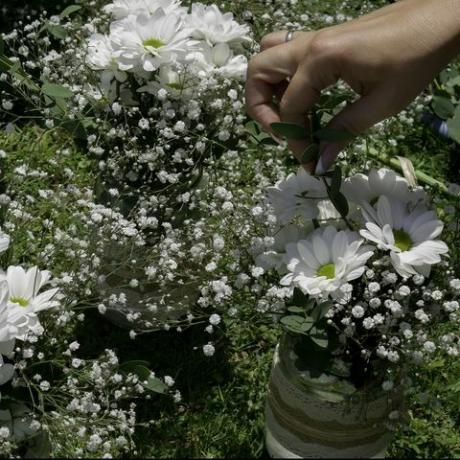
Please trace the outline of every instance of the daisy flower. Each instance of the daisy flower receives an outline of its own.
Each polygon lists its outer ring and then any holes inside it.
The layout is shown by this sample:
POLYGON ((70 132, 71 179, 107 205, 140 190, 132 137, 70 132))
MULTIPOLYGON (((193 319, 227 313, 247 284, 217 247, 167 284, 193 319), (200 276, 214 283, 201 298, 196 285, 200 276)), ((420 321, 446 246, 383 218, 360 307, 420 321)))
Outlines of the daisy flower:
POLYGON ((308 220, 314 219, 319 216, 319 212, 318 203, 327 199, 327 192, 323 182, 319 179, 314 177, 306 172, 303 168, 299 168, 297 174, 291 173, 284 180, 277 182, 275 186, 267 187, 268 200, 273 207, 278 219, 281 224, 288 223, 296 216, 301 216, 308 220))
POLYGON ((187 26, 191 29, 193 38, 200 40, 204 40, 211 46, 220 43, 227 43, 233 45, 251 41, 249 37, 249 30, 248 26, 238 24, 234 19, 232 13, 222 13, 216 5, 206 6, 200 3, 192 3, 191 13, 187 20, 187 26))
POLYGON ((360 231, 361 236, 377 244, 378 248, 390 252, 391 260, 396 271, 403 277, 408 277, 416 274, 429 275, 431 265, 439 263, 442 255, 448 253, 448 247, 443 241, 435 239, 442 233, 443 223, 437 217, 435 212, 420 204, 415 209, 410 210, 407 204, 399 200, 389 198, 385 196, 381 196, 374 207, 368 204, 363 205, 363 215, 366 221, 366 228, 360 231))
MULTIPOLYGON (((7 306, 6 313, 3 307, 2 314, 5 318, 8 325, 10 336, 23 340, 29 331, 39 331, 40 325, 37 314, 41 311, 59 306, 59 302, 56 300, 57 288, 51 289, 41 293, 38 292, 49 282, 51 274, 47 271, 40 271, 37 267, 33 267, 25 271, 22 267, 16 266, 10 266, 7 270, 7 272, 0 275, 0 279, 7 282, 7 306)), ((1 295, 5 295, 3 289, 1 295)))
POLYGON ((372 169, 368 175, 361 174, 357 174, 344 180, 342 190, 347 199, 355 203, 360 204, 366 202, 374 205, 380 196, 384 195, 392 199, 397 199, 407 203, 414 203, 426 198, 425 193, 423 189, 411 190, 406 179, 398 175, 390 169, 383 168, 378 170, 372 169))
POLYGON ((326 227, 317 229, 304 240, 288 244, 286 248, 285 262, 289 273, 282 278, 281 284, 287 286, 295 286, 301 289, 303 293, 315 298, 335 297, 340 296, 340 288, 351 281, 360 278, 366 269, 366 262, 373 254, 372 247, 363 245, 364 241, 356 232, 345 230, 339 231, 333 226, 326 227))
POLYGON ((209 72, 213 72, 227 78, 244 79, 247 71, 247 58, 243 55, 234 55, 233 51, 227 43, 220 43, 213 46, 203 42, 196 51, 191 53, 187 58, 187 62, 189 62, 206 76, 209 72))
POLYGON ((156 71, 160 66, 175 63, 183 60, 188 50, 193 43, 189 37, 189 32, 182 28, 183 22, 182 17, 176 14, 167 14, 160 8, 151 16, 141 14, 136 16, 132 15, 111 24, 110 35, 115 57, 120 70, 127 71, 134 71, 138 69, 148 72, 156 71))
POLYGON ((255 260, 257 265, 267 270, 268 269, 275 268, 280 273, 285 273, 286 271, 284 262, 284 258, 286 254, 286 246, 290 243, 294 242, 306 237, 311 230, 309 227, 303 227, 293 224, 289 224, 282 227, 275 232, 273 246, 268 250, 258 255, 255 260))
POLYGON ((1 233, 0 234, 0 253, 2 253, 6 251, 9 247, 10 243, 10 238, 8 235, 1 233))
POLYGON ((88 44, 86 61, 89 67, 94 70, 98 70, 102 71, 101 78, 104 87, 108 86, 113 79, 114 78, 120 82, 126 81, 127 77, 126 73, 119 70, 117 62, 115 58, 111 41, 109 37, 105 35, 97 33, 92 35, 88 40, 88 44))
POLYGON ((143 13, 151 15, 155 13, 160 8, 167 14, 175 13, 178 14, 184 14, 187 10, 179 5, 181 5, 180 0, 114 0, 113 2, 105 6, 103 9, 106 13, 110 14, 117 19, 121 19, 130 15, 134 15, 143 13))

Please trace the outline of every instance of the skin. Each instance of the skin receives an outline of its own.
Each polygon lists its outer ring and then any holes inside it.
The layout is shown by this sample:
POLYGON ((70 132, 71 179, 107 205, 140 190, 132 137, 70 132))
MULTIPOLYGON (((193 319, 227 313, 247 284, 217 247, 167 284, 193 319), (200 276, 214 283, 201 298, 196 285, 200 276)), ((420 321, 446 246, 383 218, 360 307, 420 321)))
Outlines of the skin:
MULTIPOLYGON (((317 102, 322 90, 343 79, 360 97, 346 107, 330 123, 327 127, 347 131, 357 136, 384 119, 396 114, 406 107, 460 51, 460 0, 403 0, 346 23, 310 32, 296 32, 292 40, 285 43, 287 31, 274 32, 264 37, 261 42, 261 52, 251 59, 249 64, 246 88, 246 98, 247 112, 268 132, 273 133, 270 127, 271 123, 283 121, 308 126, 308 114, 317 102)), ((329 168, 346 144, 342 143, 321 144, 321 155, 318 163, 305 165, 307 171, 322 174, 329 168)), ((289 147, 299 160, 309 143, 302 141, 289 141, 289 147)))

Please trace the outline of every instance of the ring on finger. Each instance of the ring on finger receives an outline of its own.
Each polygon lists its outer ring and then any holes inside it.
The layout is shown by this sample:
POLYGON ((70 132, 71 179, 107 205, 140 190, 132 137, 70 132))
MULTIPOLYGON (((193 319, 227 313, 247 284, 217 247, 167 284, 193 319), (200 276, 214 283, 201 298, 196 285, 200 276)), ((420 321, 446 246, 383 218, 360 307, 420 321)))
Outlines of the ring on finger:
POLYGON ((289 30, 286 35, 285 40, 286 43, 290 41, 294 38, 294 32, 296 31, 290 30, 289 30))

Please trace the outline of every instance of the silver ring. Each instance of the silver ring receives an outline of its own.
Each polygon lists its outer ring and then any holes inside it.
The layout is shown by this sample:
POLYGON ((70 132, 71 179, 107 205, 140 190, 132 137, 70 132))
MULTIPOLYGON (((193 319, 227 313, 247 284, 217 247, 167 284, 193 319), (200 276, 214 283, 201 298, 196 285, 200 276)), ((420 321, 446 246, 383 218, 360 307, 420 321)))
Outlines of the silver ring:
POLYGON ((291 31, 288 31, 286 35, 285 40, 286 43, 292 40, 294 35, 294 31, 290 30, 291 31))

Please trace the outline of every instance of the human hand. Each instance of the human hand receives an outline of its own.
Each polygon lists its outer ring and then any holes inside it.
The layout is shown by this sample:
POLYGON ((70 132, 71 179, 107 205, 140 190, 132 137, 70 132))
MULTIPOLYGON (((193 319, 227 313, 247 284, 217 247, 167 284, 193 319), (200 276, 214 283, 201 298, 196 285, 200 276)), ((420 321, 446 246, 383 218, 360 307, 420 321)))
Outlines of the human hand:
MULTIPOLYGON (((328 127, 358 135, 380 121, 397 113, 407 106, 460 51, 460 0, 403 0, 352 21, 313 32, 296 32, 291 41, 285 42, 287 31, 275 32, 264 37, 261 43, 261 52, 250 61, 246 86, 246 102, 248 114, 263 126, 265 130, 272 133, 271 124, 277 122, 288 122, 306 126, 308 113, 318 100, 322 90, 342 79, 361 97, 347 106, 331 120, 328 127), (280 104, 273 103, 276 96, 280 104)), ((322 174, 328 170, 346 142, 321 144, 319 163, 304 165, 308 171, 322 174)), ((289 142, 289 146, 300 162, 308 142, 295 140, 289 142)))

